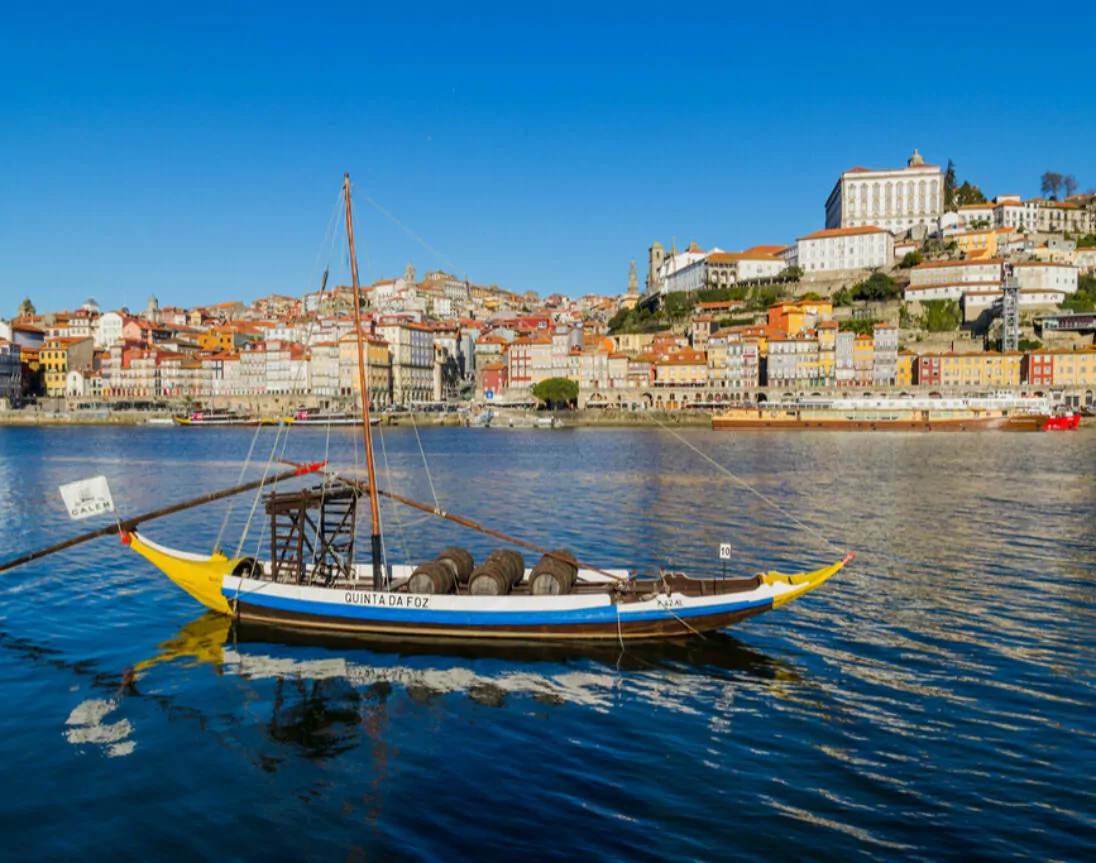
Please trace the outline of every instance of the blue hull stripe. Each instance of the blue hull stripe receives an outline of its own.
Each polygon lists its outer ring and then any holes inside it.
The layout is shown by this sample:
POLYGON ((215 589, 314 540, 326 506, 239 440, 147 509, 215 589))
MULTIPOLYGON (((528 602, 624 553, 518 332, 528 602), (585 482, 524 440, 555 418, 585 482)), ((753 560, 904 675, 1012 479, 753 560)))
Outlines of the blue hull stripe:
MULTIPOLYGON (((320 616, 336 619, 349 619, 385 622, 409 622, 427 624, 479 626, 503 625, 507 626, 520 625, 617 624, 617 608, 612 605, 593 608, 558 611, 515 612, 511 611, 485 611, 467 612, 346 605, 288 598, 254 592, 239 594, 242 603, 259 607, 320 616)), ((771 597, 759 600, 731 602, 701 607, 674 609, 673 613, 663 609, 621 614, 622 622, 645 622, 706 616, 741 610, 771 607, 771 597)), ((231 601, 237 598, 236 590, 224 590, 224 596, 231 601)))

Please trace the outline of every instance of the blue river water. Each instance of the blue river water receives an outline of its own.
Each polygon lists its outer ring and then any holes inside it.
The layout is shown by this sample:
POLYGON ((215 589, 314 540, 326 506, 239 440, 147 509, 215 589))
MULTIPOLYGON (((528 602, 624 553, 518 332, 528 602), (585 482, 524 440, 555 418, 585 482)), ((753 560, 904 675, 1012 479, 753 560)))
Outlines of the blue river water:
MULTIPOLYGON (((736 434, 681 429, 681 436, 731 473, 725 474, 660 429, 527 431, 387 428, 377 442, 380 485, 608 566, 718 573, 717 545, 732 542, 735 571, 812 569, 851 549, 857 560, 834 580, 801 601, 704 640, 655 646, 465 648, 429 643, 326 641, 232 632, 111 537, 0 575, 0 834, 3 859, 435 860, 1096 859, 1096 434, 736 434)), ((261 475, 271 457, 324 459, 345 470, 361 469, 362 447, 355 431, 216 429, 149 428, 0 428, 0 559, 103 524, 69 521, 56 486, 99 473, 108 476, 121 514, 130 516, 261 475)), ((150 538, 190 551, 255 549, 265 533, 261 505, 248 494, 146 526, 150 538)), ((481 555, 493 545, 424 514, 383 507, 386 546, 391 558, 418 561, 457 541, 481 555)))

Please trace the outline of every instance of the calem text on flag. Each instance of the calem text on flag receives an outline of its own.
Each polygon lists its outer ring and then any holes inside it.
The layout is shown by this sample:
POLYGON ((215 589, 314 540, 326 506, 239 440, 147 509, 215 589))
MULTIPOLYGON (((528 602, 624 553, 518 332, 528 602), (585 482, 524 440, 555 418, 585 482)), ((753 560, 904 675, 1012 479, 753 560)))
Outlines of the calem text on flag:
POLYGON ((107 478, 103 476, 98 476, 61 486, 60 491, 66 508, 71 518, 75 520, 83 519, 106 513, 113 513, 115 509, 107 478))

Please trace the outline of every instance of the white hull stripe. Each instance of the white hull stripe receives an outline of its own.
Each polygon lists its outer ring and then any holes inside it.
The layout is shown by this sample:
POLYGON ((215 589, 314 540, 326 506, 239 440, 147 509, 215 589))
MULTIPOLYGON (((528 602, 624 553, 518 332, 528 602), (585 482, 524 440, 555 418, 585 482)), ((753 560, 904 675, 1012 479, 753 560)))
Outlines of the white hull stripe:
POLYGON ((299 587, 244 580, 237 595, 237 578, 225 578, 223 594, 230 602, 234 600, 265 609, 340 619, 447 625, 505 626, 522 625, 615 624, 618 618, 623 622, 645 622, 702 616, 770 607, 774 596, 771 590, 758 590, 729 597, 689 597, 673 594, 641 602, 613 605, 607 596, 523 598, 440 596, 299 587), (572 600, 594 600, 577 603, 572 600), (285 595, 290 591, 299 595, 285 595))

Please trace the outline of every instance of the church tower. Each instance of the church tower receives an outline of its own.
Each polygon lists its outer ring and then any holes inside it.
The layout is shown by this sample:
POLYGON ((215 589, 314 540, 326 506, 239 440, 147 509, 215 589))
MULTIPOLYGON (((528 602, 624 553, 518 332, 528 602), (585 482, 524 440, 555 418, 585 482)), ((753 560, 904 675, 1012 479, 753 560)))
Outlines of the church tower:
POLYGON ((31 302, 28 297, 21 302, 18 308, 18 317, 32 317, 36 315, 36 310, 34 306, 31 302))
POLYGON ((406 283, 411 285, 416 284, 416 269, 410 261, 406 266, 403 278, 406 283))
POLYGON ((660 270, 665 260, 665 254, 664 249, 657 239, 649 249, 649 267, 647 279, 647 292, 653 292, 658 290, 660 286, 659 277, 660 270))
POLYGON ((147 309, 145 315, 146 320, 151 323, 159 323, 160 319, 160 311, 157 297, 153 296, 149 299, 147 309))

